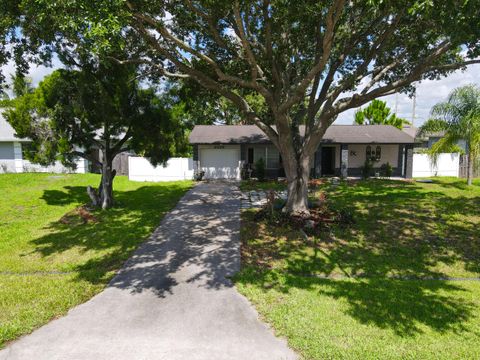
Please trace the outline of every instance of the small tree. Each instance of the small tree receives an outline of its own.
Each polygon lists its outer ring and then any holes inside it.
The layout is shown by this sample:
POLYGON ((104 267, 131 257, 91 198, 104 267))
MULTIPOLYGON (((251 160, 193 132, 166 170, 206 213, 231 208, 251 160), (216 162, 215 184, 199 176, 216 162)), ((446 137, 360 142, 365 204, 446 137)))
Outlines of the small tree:
POLYGON ((381 169, 384 177, 390 178, 391 177, 393 173, 393 169, 392 165, 388 162, 383 164, 382 163, 381 169))
POLYGON ((32 141, 32 152, 26 155, 34 162, 46 165, 58 160, 68 167, 74 168, 76 157, 86 158, 101 168, 101 181, 98 191, 89 187, 89 195, 92 199, 93 204, 105 209, 113 206, 113 182, 115 174, 112 164, 114 157, 124 151, 133 150, 148 157, 153 164, 164 162, 184 143, 183 128, 172 119, 152 90, 140 90, 134 78, 135 74, 132 68, 109 63, 100 63, 93 66, 85 65, 82 71, 58 70, 45 78, 33 92, 29 92, 17 98, 5 112, 6 118, 20 137, 29 137, 32 141), (91 153, 96 150, 100 150, 100 160, 91 153))
POLYGON ((439 103, 434 106, 431 111, 432 118, 426 121, 420 129, 419 137, 432 132, 444 131, 445 135, 437 142, 434 144, 428 152, 435 163, 440 153, 459 151, 458 142, 463 139, 466 143, 468 159, 467 184, 471 186, 473 176, 474 166, 480 159, 480 88, 473 84, 457 88, 450 93, 446 102, 439 103))
POLYGON ((386 106, 386 102, 380 100, 374 99, 366 108, 356 111, 355 116, 355 123, 361 125, 365 124, 368 125, 391 125, 396 127, 402 129, 404 125, 409 125, 410 122, 391 113, 391 109, 386 106))
POLYGON ((255 163, 255 172, 256 176, 260 182, 263 182, 265 179, 265 162, 263 158, 259 158, 255 163))

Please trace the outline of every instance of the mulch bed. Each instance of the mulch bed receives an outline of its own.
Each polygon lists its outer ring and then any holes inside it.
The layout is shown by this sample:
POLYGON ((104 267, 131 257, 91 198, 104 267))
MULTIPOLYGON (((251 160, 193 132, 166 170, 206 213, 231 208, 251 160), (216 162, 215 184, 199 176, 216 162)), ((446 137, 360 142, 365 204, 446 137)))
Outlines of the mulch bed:
POLYGON ((98 218, 94 216, 86 205, 82 205, 71 211, 65 214, 59 221, 60 223, 73 226, 82 225, 89 223, 96 223, 99 221, 98 218))

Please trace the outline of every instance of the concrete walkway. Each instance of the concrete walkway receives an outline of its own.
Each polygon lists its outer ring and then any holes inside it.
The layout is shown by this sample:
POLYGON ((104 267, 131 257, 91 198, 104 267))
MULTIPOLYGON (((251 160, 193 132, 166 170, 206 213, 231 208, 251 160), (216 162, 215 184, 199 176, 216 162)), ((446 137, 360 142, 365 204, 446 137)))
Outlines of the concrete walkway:
POLYGON ((286 345, 285 341, 274 337, 273 332, 258 320, 257 313, 247 300, 236 291, 227 277, 238 271, 240 263, 239 249, 240 205, 240 194, 235 185, 225 183, 199 184, 184 196, 175 209, 167 215, 150 239, 144 243, 104 291, 86 303, 74 308, 64 317, 54 321, 13 343, 0 352, 0 359, 70 359, 126 359, 130 360, 149 359, 295 359, 295 355, 286 345))

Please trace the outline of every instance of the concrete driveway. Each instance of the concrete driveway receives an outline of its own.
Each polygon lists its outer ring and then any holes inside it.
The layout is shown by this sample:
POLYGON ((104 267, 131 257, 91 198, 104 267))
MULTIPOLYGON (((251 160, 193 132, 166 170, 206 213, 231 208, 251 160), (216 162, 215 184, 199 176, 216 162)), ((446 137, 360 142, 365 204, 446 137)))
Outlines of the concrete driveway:
POLYGON ((287 346, 285 341, 275 337, 270 329, 258 320, 257 313, 247 300, 238 293, 227 278, 238 271, 240 265, 239 240, 240 216, 240 195, 235 185, 226 183, 208 183, 198 185, 185 195, 174 210, 168 214, 148 241, 143 244, 104 291, 87 302, 73 309, 64 317, 53 321, 10 345, 0 353, 0 359, 98 359, 170 359, 295 359, 295 355, 287 346))

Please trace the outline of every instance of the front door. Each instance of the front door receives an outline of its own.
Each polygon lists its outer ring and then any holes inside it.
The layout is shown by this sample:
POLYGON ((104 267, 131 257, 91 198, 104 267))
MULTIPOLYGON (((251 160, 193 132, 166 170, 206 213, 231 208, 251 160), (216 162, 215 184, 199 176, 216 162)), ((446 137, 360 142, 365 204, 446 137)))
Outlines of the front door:
POLYGON ((321 150, 321 175, 324 176, 331 176, 335 175, 335 148, 333 147, 322 147, 321 150))

